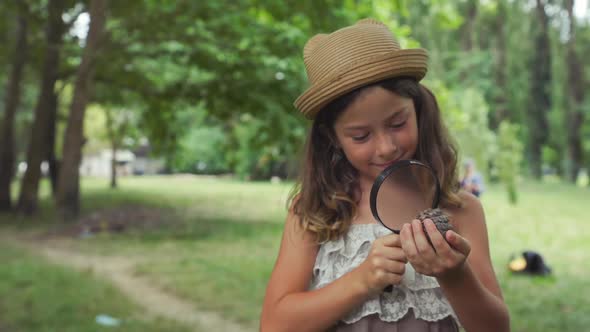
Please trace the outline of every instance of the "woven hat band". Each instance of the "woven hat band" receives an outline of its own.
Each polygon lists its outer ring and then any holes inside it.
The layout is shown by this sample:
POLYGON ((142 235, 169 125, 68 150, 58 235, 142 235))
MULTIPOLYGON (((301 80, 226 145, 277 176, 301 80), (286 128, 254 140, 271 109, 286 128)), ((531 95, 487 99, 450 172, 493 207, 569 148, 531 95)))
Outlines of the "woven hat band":
POLYGON ((321 82, 309 89, 295 101, 295 106, 308 118, 312 119, 319 110, 325 106, 331 101, 359 87, 380 81, 392 77, 412 77, 419 81, 425 76, 426 72, 427 54, 422 50, 404 50, 375 57, 364 63, 354 63, 350 69, 321 82))

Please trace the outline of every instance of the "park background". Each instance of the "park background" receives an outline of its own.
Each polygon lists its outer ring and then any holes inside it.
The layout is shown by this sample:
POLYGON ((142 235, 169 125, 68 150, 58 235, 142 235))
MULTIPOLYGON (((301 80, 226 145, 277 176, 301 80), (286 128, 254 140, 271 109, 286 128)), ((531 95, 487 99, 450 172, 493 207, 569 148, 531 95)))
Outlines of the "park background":
POLYGON ((590 330, 587 240, 588 220, 585 208, 590 201, 587 170, 590 166, 590 57, 590 13, 587 0, 490 0, 290 1, 256 0, 214 1, 2 0, 0 8, 0 331, 156 331, 255 330, 267 281, 278 250, 287 197, 297 176, 299 155, 309 125, 291 104, 306 87, 302 48, 308 38, 372 16, 388 25, 404 48, 423 47, 429 51, 429 72, 423 82, 435 92, 447 125, 460 148, 461 160, 473 159, 487 181, 481 200, 486 212, 494 266, 511 313, 513 331, 581 331, 590 330), (526 249, 539 251, 554 271, 547 277, 512 275, 506 268, 510 257, 526 249))

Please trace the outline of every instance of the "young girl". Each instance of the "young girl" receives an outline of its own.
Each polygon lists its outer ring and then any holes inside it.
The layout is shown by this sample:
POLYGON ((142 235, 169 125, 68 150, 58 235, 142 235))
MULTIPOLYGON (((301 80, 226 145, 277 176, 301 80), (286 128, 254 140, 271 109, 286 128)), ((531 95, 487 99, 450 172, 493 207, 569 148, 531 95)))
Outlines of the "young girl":
POLYGON ((457 188, 456 152, 444 128, 434 96, 419 82, 426 73, 426 52, 421 49, 401 49, 386 26, 375 20, 367 19, 332 33, 316 35, 304 47, 304 59, 310 86, 295 102, 296 107, 313 122, 307 141, 301 179, 292 197, 279 254, 267 288, 261 319, 261 331, 457 331, 460 324, 466 331, 509 331, 509 317, 491 263, 483 208, 475 197, 457 188), (403 159, 416 159, 431 166, 439 178, 442 190, 440 207, 450 216, 455 232, 449 231, 444 239, 430 220, 425 220, 426 234, 417 220, 405 225, 398 236, 374 221, 369 208, 369 193, 376 176, 391 163, 403 159), (383 291, 389 284, 394 286, 392 293, 383 291))

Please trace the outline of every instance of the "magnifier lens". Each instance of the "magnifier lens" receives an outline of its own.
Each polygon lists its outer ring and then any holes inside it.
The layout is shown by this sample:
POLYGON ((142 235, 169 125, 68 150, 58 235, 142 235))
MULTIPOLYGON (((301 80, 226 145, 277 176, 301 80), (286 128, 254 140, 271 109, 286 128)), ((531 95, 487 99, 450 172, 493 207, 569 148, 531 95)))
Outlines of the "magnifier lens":
MULTIPOLYGON (((434 174, 431 169, 420 163, 412 163, 408 161, 403 161, 403 163, 391 166, 381 174, 385 176, 380 184, 375 196, 375 208, 381 223, 392 231, 398 233, 404 224, 410 222, 417 217, 420 212, 435 207, 438 200, 438 183, 434 174)), ((375 187, 372 194, 375 194, 375 187)))

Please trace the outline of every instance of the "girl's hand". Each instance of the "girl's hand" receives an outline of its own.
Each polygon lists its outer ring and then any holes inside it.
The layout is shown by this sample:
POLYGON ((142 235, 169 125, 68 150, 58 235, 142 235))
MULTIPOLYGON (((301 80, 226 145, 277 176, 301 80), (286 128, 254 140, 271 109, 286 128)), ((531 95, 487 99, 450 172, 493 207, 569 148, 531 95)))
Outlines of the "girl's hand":
POLYGON ((374 241, 367 257, 363 263, 356 269, 363 286, 371 296, 381 293, 388 285, 396 285, 400 283, 404 274, 407 261, 405 254, 401 247, 401 242, 399 234, 391 234, 381 237, 374 241))
POLYGON ((440 278, 444 278, 451 277, 455 274, 460 272, 463 267, 471 248, 469 242, 458 234, 450 230, 446 232, 446 241, 431 220, 426 218, 424 225, 433 245, 430 245, 419 220, 413 220, 411 224, 404 225, 400 234, 402 248, 408 259, 416 271, 422 274, 440 278))

